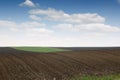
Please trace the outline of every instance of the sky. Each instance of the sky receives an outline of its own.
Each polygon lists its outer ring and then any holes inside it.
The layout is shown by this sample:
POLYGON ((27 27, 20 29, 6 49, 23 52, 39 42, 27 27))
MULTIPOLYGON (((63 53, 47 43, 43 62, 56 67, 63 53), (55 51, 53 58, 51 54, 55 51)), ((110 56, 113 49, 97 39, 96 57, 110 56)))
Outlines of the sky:
POLYGON ((0 46, 40 46, 61 47, 114 47, 112 46, 119 47, 120 45, 120 9, 120 0, 11 0, 13 1, 7 0, 0 0, 0 46))

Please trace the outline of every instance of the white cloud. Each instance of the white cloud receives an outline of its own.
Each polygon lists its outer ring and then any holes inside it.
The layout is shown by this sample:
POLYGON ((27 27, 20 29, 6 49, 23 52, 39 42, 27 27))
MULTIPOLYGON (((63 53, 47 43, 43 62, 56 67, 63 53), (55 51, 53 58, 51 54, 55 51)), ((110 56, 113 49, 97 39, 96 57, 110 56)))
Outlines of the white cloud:
POLYGON ((46 26, 46 24, 34 21, 27 21, 29 22, 24 22, 19 24, 19 26, 24 27, 42 27, 46 26))
POLYGON ((7 28, 14 27, 42 27, 46 26, 46 24, 39 22, 34 21, 30 21, 19 23, 17 23, 13 21, 4 20, 0 20, 0 27, 9 27, 7 28))
POLYGON ((33 36, 44 35, 48 35, 52 33, 53 33, 53 31, 46 28, 45 29, 46 24, 34 21, 30 21, 21 23, 17 23, 12 21, 0 20, 0 26, 2 31, 3 31, 2 28, 5 28, 5 30, 8 29, 12 32, 10 33, 15 32, 20 32, 24 34, 26 34, 30 36, 30 35, 32 36, 35 35, 33 36))
MULTIPOLYGON (((110 31, 115 32, 120 30, 116 27, 112 27, 108 25, 105 25, 100 23, 95 25, 96 24, 88 24, 88 27, 87 25, 81 25, 84 26, 86 27, 80 27, 78 26, 82 26, 78 24, 75 25, 71 24, 63 24, 59 25, 59 28, 67 28, 64 30, 74 30, 75 27, 78 32, 89 30, 87 31, 88 33, 86 34, 81 34, 83 35, 78 34, 70 35, 68 32, 68 35, 61 35, 63 36, 56 34, 58 33, 54 31, 47 28, 46 27, 43 23, 33 21, 21 23, 17 23, 12 21, 2 21, 1 19, 0 23, 0 27, 4 27, 12 29, 10 33, 16 32, 13 34, 15 35, 11 34, 0 34, 0 46, 58 46, 56 47, 61 46, 63 47, 68 46, 79 46, 77 47, 84 46, 115 46, 119 46, 120 40, 120 39, 116 34, 112 35, 110 34, 104 35, 104 32, 103 35, 94 32, 94 31, 89 33, 89 31, 92 30, 96 29, 105 32, 103 31, 108 32, 110 31), (103 26, 102 28, 100 27, 103 26), (19 29, 19 33, 18 31, 19 29)), ((3 28, 0 28, 1 29, 3 28)))
POLYGON ((40 9, 34 9, 29 12, 29 13, 33 15, 37 15, 40 16, 38 15, 42 16, 40 15, 44 16, 45 19, 53 21, 58 21, 72 23, 80 23, 78 24, 82 23, 80 24, 87 23, 85 24, 90 23, 101 23, 105 22, 105 18, 101 16, 96 13, 89 13, 79 14, 81 13, 75 14, 68 14, 63 11, 59 10, 55 10, 55 9, 50 8, 46 10, 40 9))
POLYGON ((102 37, 98 36, 94 36, 93 34, 93 36, 89 35, 88 36, 82 35, 75 37, 77 36, 61 36, 63 37, 57 36, 52 36, 54 35, 48 36, 39 36, 41 37, 31 36, 33 37, 29 36, 21 35, 23 36, 19 38, 19 37, 17 38, 13 36, 8 35, 4 36, 6 35, 0 35, 0 46, 45 46, 49 47, 47 46, 65 47, 85 47, 83 46, 87 47, 91 46, 90 47, 100 46, 104 47, 105 46, 109 47, 107 46, 119 46, 120 44, 120 38, 113 35, 101 36, 102 37))
POLYGON ((70 24, 60 24, 53 26, 56 28, 64 30, 76 32, 80 32, 91 31, 91 33, 94 32, 120 32, 120 28, 108 25, 107 25, 100 23, 96 23, 92 24, 76 24, 78 25, 70 24))
MULTIPOLYGON (((0 20, 0 46, 23 46, 70 46, 68 47, 76 46, 80 47, 81 46, 119 46, 120 44, 120 38, 118 37, 120 34, 120 28, 116 26, 112 26, 108 24, 105 24, 106 18, 96 13, 72 13, 74 14, 67 13, 61 10, 58 10, 50 8, 45 10, 43 9, 33 9, 29 11, 29 18, 33 19, 31 20, 33 21, 29 21, 18 23, 14 21, 6 20, 0 20), (60 32, 63 31, 63 33, 60 32)), ((30 0, 27 0, 23 3, 19 5, 21 6, 36 7, 36 5, 30 0)))
POLYGON ((36 7, 36 5, 30 0, 25 0, 25 2, 21 3, 20 6, 25 6, 32 7, 36 7))
POLYGON ((33 36, 38 37, 43 36, 47 36, 53 33, 53 31, 45 28, 26 28, 27 36, 33 36))
POLYGON ((0 27, 17 27, 18 26, 15 22, 6 20, 0 20, 0 27))
POLYGON ((17 28, 10 28, 11 31, 15 32, 19 32, 20 30, 17 28))
POLYGON ((35 15, 30 15, 29 17, 33 20, 40 21, 41 19, 41 18, 35 15))
POLYGON ((120 32, 120 28, 118 28, 118 27, 105 24, 105 18, 101 16, 96 13, 87 13, 79 14, 81 13, 75 14, 77 13, 71 14, 65 13, 65 12, 61 10, 57 10, 50 8, 46 9, 48 10, 38 9, 34 9, 28 12, 32 15, 36 15, 38 19, 39 18, 41 17, 41 19, 51 20, 53 22, 58 21, 58 24, 57 25, 53 25, 53 26, 58 28, 62 30, 66 30, 70 31, 79 32, 83 31, 83 32, 87 31, 96 32, 120 32))

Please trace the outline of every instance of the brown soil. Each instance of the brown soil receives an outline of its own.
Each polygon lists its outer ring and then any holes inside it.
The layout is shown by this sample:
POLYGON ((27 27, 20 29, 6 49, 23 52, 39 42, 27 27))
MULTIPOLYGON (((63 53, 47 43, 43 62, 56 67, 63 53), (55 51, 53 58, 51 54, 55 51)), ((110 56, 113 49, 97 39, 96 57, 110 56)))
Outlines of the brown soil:
POLYGON ((11 48, 0 48, 0 80, 70 80, 68 79, 75 75, 82 75, 86 74, 93 75, 101 75, 116 74, 120 74, 120 48, 109 49, 85 50, 79 50, 79 49, 72 51, 65 52, 49 53, 38 53, 21 51, 15 50, 11 48))

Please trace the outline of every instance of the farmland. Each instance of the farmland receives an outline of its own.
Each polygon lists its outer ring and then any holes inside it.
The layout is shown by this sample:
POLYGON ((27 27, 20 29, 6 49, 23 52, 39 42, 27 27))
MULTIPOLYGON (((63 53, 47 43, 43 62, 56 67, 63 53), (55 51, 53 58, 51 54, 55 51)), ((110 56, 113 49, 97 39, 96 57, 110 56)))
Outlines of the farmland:
POLYGON ((53 48, 49 47, 51 48, 47 47, 12 47, 15 49, 24 51, 37 52, 47 52, 45 53, 50 52, 59 52, 66 51, 68 50, 56 48, 53 48))
MULTIPOLYGON (((82 80, 80 79, 71 79, 75 76, 79 76, 90 75, 87 77, 92 76, 96 76, 100 77, 101 76, 117 75, 120 74, 120 48, 57 48, 54 50, 58 49, 58 51, 54 51, 52 47, 52 52, 51 49, 49 53, 47 50, 47 53, 43 51, 41 53, 37 48, 37 52, 35 51, 27 51, 19 49, 6 47, 7 48, 2 47, 4 48, 0 48, 0 80, 72 80, 82 80), (60 51, 62 50, 69 50, 67 51, 60 51)), ((112 80, 115 77, 113 76, 112 77, 112 79, 104 79, 107 80, 112 80)), ((120 78, 118 75, 116 80, 120 78)), ((82 79, 85 80, 90 80, 88 79, 82 79)), ((96 80, 98 79, 93 79, 96 80)), ((46 50, 45 48, 44 50, 46 50)), ((92 78, 91 80, 93 80, 92 78)), ((100 80, 102 80, 101 78, 100 80)), ((47 49, 48 51, 48 48, 47 49)))

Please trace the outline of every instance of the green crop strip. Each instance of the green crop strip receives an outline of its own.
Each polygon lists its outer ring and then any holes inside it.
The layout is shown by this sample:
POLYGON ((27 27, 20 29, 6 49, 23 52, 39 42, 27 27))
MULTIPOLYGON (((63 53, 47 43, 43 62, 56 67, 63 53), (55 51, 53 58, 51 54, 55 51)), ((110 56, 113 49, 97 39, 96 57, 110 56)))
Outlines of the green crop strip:
POLYGON ((14 49, 19 50, 25 51, 38 52, 57 52, 68 51, 68 50, 56 48, 48 47, 13 47, 14 49))

